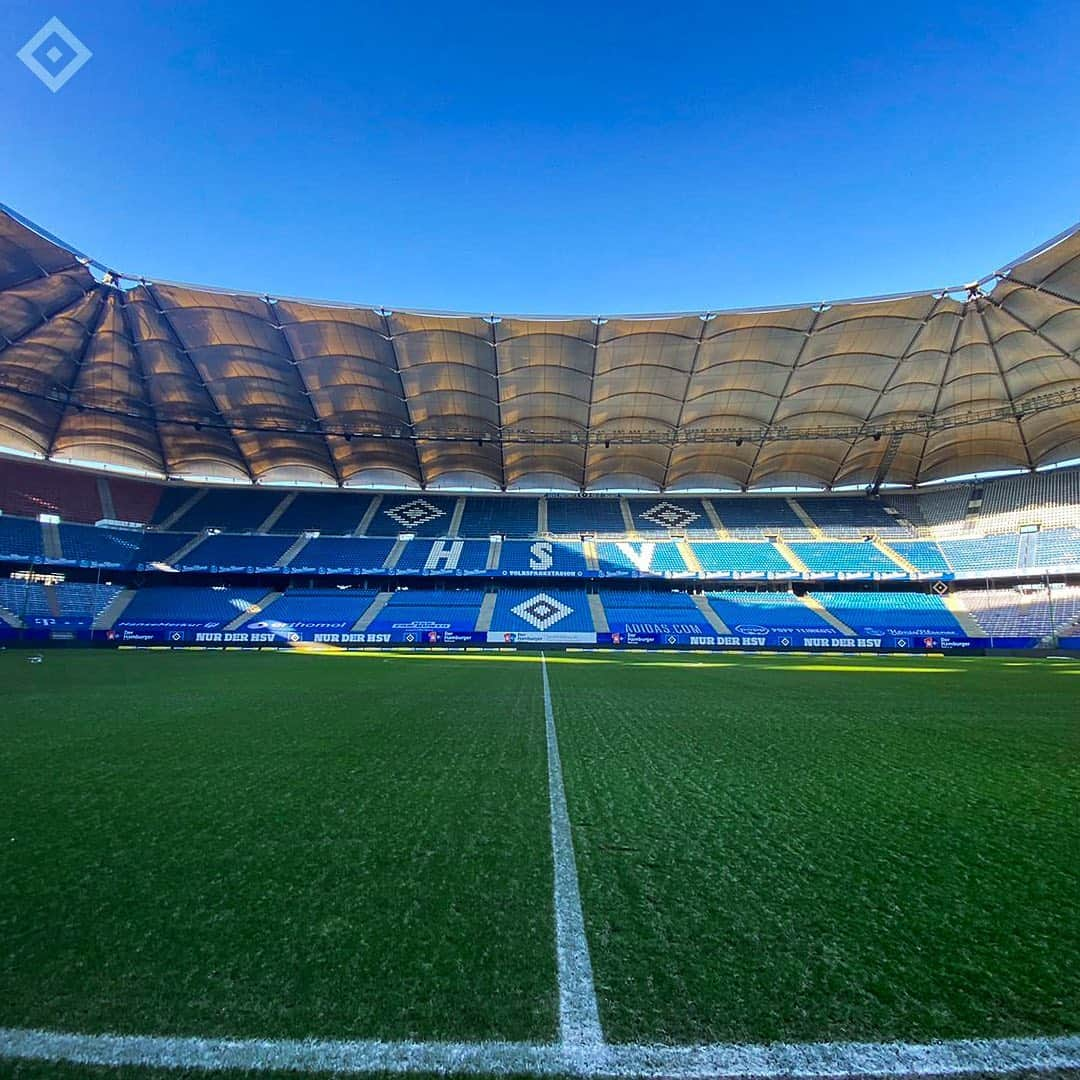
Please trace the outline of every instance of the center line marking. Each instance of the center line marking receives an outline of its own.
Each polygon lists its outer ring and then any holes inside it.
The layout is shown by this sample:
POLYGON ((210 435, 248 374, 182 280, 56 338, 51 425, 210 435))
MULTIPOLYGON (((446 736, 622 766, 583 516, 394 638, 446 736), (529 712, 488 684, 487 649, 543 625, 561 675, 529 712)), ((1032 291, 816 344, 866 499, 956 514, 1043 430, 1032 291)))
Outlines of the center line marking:
POLYGON ((560 1040, 564 1045, 585 1048, 602 1046, 603 1040, 590 956, 585 930, 570 822, 568 813, 545 655, 541 651, 541 669, 546 730, 552 847, 554 870, 554 903, 559 1002, 560 1040))

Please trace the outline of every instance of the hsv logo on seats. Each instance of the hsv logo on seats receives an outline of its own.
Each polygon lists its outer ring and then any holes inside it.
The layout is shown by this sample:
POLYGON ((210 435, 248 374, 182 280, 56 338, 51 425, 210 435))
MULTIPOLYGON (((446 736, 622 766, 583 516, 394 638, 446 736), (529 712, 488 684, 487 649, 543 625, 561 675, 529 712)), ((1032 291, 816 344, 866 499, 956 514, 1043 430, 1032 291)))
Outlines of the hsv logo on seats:
POLYGON ((640 514, 640 518, 664 528, 684 528, 693 522, 699 519, 701 515, 686 507, 677 505, 667 501, 662 501, 652 506, 640 514))
POLYGON ((541 631, 545 631, 572 613, 573 609, 545 593, 540 593, 516 605, 510 609, 514 615, 541 631))
POLYGON ((446 515, 445 512, 423 498, 418 498, 383 511, 386 515, 390 517, 400 526, 407 528, 426 524, 446 515))

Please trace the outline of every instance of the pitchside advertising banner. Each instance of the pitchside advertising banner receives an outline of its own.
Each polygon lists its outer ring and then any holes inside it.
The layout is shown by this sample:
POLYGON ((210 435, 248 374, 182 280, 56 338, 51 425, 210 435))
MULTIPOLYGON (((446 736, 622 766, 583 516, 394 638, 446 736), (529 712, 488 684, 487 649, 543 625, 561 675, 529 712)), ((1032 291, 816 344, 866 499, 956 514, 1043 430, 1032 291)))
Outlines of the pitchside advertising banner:
MULTIPOLYGON (((482 645, 491 646, 608 646, 616 648, 681 648, 727 650, 748 650, 954 652, 988 649, 1029 649, 1040 644, 1036 637, 974 638, 928 634, 887 634, 850 637, 817 633, 773 631, 727 634, 617 631, 608 633, 541 631, 513 631, 463 632, 445 629, 397 629, 361 632, 315 629, 298 629, 267 631, 184 628, 123 629, 106 631, 34 628, 21 631, 7 626, 0 628, 0 642, 71 643, 78 642, 122 646, 289 647, 307 643, 346 646, 401 645, 417 647, 482 645)), ((1080 638, 1061 639, 1061 650, 1080 650, 1080 638)))

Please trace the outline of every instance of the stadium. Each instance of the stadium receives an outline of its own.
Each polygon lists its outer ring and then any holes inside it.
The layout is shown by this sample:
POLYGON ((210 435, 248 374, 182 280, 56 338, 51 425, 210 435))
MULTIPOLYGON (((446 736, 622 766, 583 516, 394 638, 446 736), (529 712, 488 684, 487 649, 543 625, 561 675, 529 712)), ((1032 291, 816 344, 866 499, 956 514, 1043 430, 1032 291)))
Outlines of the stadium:
POLYGON ((1080 226, 961 287, 791 307, 578 317, 455 314, 316 302, 151 280, 81 253, 11 209, 0 212, 0 663, 5 683, 0 951, 0 1061, 26 1076, 435 1074, 674 1077, 1067 1074, 1080 1067, 1077 709, 1080 653, 1080 226))

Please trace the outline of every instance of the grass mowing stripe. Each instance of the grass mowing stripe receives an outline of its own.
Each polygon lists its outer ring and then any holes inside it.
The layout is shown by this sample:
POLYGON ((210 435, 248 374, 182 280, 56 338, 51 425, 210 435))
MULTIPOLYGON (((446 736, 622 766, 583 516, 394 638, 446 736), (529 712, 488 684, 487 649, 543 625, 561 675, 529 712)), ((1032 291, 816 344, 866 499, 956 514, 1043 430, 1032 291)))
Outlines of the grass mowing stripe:
POLYGON ((887 1077, 1033 1073, 1080 1068, 1080 1036, 986 1040, 960 1040, 926 1044, 896 1043, 841 1043, 689 1046, 603 1045, 592 1047, 504 1042, 480 1043, 444 1043, 310 1040, 239 1040, 138 1036, 80 1035, 19 1029, 0 1029, 0 1057, 36 1061, 61 1061, 89 1065, 180 1069, 321 1072, 339 1074, 414 1073, 669 1078, 676 1080, 702 1080, 706 1078, 882 1076, 887 1077))
POLYGON ((552 852, 554 867, 554 900, 557 962, 559 983, 560 1035, 563 1043, 578 1046, 597 1045, 603 1041, 588 945, 584 925, 571 829, 566 800, 545 655, 541 652, 541 670, 545 716, 551 817, 552 852))

